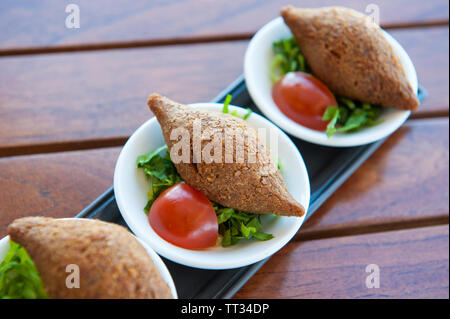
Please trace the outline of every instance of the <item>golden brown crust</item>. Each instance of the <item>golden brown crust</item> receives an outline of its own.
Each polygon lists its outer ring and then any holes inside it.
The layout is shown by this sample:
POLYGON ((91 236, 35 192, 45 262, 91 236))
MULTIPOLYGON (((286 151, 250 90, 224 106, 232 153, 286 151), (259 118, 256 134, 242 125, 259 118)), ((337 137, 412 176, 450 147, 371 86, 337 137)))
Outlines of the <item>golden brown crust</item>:
POLYGON ((12 240, 24 246, 37 267, 47 292, 53 298, 172 298, 170 290, 161 277, 145 249, 126 229, 121 226, 96 220, 84 220, 76 219, 64 220, 41 217, 28 217, 15 220, 8 228, 8 232, 12 240), (66 279, 70 272, 66 272, 66 267, 71 264, 78 265, 80 272, 80 288, 67 288, 66 279))
MULTIPOLYGON (((148 100, 148 104, 151 110, 156 116, 162 128, 164 138, 170 151, 177 141, 169 138, 173 129, 182 127, 191 133, 190 163, 175 163, 176 168, 183 179, 189 184, 203 193, 212 201, 225 206, 253 213, 271 213, 288 216, 303 216, 304 208, 293 199, 286 187, 283 179, 275 164, 271 159, 267 150, 260 142, 257 136, 246 121, 227 114, 194 110, 174 102, 167 98, 153 93, 148 100), (194 163, 194 153, 192 149, 193 124, 195 119, 201 119, 202 132, 208 131, 218 133, 225 137, 225 130, 236 132, 234 143, 244 145, 244 155, 242 163, 237 161, 237 152, 232 151, 233 162, 226 161, 226 152, 224 138, 220 143, 222 153, 220 162, 206 163, 202 157, 201 163, 194 163), (255 154, 254 161, 249 162, 249 152, 255 154)), ((207 142, 212 142, 211 138, 202 138, 202 150, 207 142)))
POLYGON ((387 40, 382 31, 369 17, 354 10, 340 7, 329 7, 317 9, 298 9, 288 5, 281 10, 282 17, 291 30, 299 46, 314 74, 330 88, 334 93, 348 98, 384 106, 408 110, 416 110, 419 104, 417 97, 410 84, 400 60, 387 40))

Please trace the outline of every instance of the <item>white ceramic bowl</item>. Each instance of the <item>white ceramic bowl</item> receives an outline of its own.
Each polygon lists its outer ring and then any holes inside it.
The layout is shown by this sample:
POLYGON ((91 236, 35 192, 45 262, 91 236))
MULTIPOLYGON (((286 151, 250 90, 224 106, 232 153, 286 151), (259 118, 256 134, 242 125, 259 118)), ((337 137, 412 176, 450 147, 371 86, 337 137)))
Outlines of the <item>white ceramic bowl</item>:
MULTIPOLYGON (((176 288, 172 278, 165 264, 159 256, 144 242, 138 238, 137 239, 140 243, 146 250, 148 254, 152 260, 164 281, 169 287, 171 291, 173 298, 176 299, 178 298, 176 288)), ((6 236, 0 240, 0 263, 2 262, 6 254, 10 247, 10 237, 6 236)), ((81 220, 89 222, 93 220, 87 219, 76 219, 81 220)))
MULTIPOLYGON (((117 203, 123 217, 128 225, 135 234, 161 255, 175 262, 191 267, 207 269, 227 269, 245 266, 261 260, 273 254, 286 244, 298 230, 303 222, 304 218, 263 216, 263 231, 273 234, 274 238, 267 241, 241 240, 237 245, 225 248, 221 247, 215 247, 202 250, 190 250, 178 247, 164 240, 153 230, 143 209, 147 202, 147 195, 150 185, 142 169, 137 169, 136 165, 138 156, 149 152, 165 144, 159 124, 154 117, 137 129, 124 146, 117 161, 114 177, 114 189, 117 203)), ((256 128, 267 128, 277 132, 279 155, 287 187, 294 198, 307 209, 309 204, 310 194, 310 187, 307 171, 303 160, 298 150, 287 135, 266 119, 256 114, 252 114, 247 121, 256 128)), ((214 103, 193 104, 192 108, 221 112, 223 105, 214 103)), ((244 115, 246 110, 230 105, 230 111, 237 110, 240 115, 244 115)))
MULTIPOLYGON (((383 138, 394 132, 397 128, 401 126, 410 115, 410 111, 406 111, 392 108, 384 108, 380 116, 380 118, 383 122, 375 126, 352 133, 337 133, 328 138, 325 133, 313 130, 303 126, 295 122, 282 113, 275 104, 272 98, 272 84, 270 78, 270 62, 273 56, 272 43, 282 39, 291 37, 292 33, 281 17, 278 17, 261 28, 254 36, 249 44, 245 55, 244 64, 244 73, 247 87, 250 94, 255 103, 264 114, 276 124, 287 132, 299 138, 312 143, 330 146, 341 147, 355 146, 367 144, 383 138)), ((413 64, 406 52, 396 40, 386 32, 383 32, 400 58, 412 87, 417 92, 418 84, 416 72, 413 64)))

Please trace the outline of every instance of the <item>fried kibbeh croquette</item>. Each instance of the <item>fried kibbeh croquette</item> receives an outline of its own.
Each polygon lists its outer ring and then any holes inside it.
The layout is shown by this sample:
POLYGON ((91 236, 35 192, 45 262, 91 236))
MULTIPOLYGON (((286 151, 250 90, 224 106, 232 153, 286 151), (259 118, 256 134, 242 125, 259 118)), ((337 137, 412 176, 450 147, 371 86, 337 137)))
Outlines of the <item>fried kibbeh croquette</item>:
POLYGON ((148 100, 148 104, 161 126, 164 138, 170 151, 179 141, 170 137, 173 129, 182 128, 189 132, 190 140, 188 161, 173 162, 184 181, 203 193, 212 201, 225 206, 251 213, 272 214, 301 217, 305 212, 303 206, 295 201, 287 189, 284 181, 276 165, 270 157, 269 151, 260 141, 247 122, 231 115, 222 113, 196 110, 177 103, 163 96, 153 93, 148 100), (227 152, 225 145, 226 137, 222 138, 219 142, 214 142, 212 137, 201 140, 201 149, 205 148, 205 143, 217 143, 222 150, 219 160, 209 161, 201 157, 201 160, 194 160, 195 153, 193 149, 194 122, 197 118, 201 120, 201 133, 210 130, 208 134, 213 132, 225 136, 231 131, 238 133, 234 135, 233 145, 243 145, 243 157, 238 158, 238 151, 227 152), (249 152, 255 156, 250 161, 249 152), (231 153, 227 161, 226 155, 231 153))
POLYGON ((354 10, 341 7, 328 7, 316 9, 301 9, 288 6, 281 10, 282 17, 292 32, 301 51, 314 74, 322 81, 336 94, 344 97, 387 107, 392 107, 407 110, 417 110, 419 103, 416 94, 408 81, 406 73, 399 58, 379 26, 374 23, 371 18, 354 10))
POLYGON ((144 247, 122 226, 95 220, 67 219, 56 219, 44 217, 28 217, 18 219, 9 225, 8 230, 11 239, 25 248, 38 270, 47 293, 51 298, 100 299, 133 298, 139 299, 146 298, 172 298, 171 292, 167 284, 163 280, 144 247), (73 264, 77 265, 79 269, 80 288, 68 288, 65 283, 69 273, 65 271, 67 266, 73 264))

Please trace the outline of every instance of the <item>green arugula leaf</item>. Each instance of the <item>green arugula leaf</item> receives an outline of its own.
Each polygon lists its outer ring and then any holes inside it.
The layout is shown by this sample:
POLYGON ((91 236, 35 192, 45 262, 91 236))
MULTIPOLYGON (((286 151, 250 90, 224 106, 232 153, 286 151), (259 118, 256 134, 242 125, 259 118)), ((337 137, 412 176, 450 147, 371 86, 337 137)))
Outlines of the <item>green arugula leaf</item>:
POLYGON ((276 54, 272 60, 271 59, 270 72, 270 76, 272 83, 276 83, 285 73, 284 72, 284 66, 287 62, 287 59, 281 54, 276 54))
POLYGON ((248 213, 233 209, 234 208, 226 208, 216 203, 213 203, 217 215, 219 226, 219 233, 222 237, 222 246, 227 247, 238 243, 242 239, 269 240, 274 236, 260 231, 262 227, 261 220, 260 222, 261 215, 248 213))
POLYGON ((347 98, 342 97, 338 97, 337 99, 339 103, 347 107, 348 109, 353 110, 357 107, 356 106, 355 102, 347 98))
POLYGON ((151 187, 147 194, 148 200, 147 204, 144 208, 144 212, 148 214, 152 204, 161 193, 172 185, 182 182, 182 180, 170 158, 170 154, 167 150, 167 146, 163 146, 147 154, 139 156, 137 162, 137 168, 144 168, 144 172, 149 178, 151 183, 151 187), (166 153, 162 156, 159 154, 166 149, 166 153))
POLYGON ((339 107, 337 106, 329 106, 326 110, 323 116, 322 120, 325 121, 329 121, 328 125, 327 126, 326 133, 328 137, 332 136, 336 131, 336 125, 338 121, 340 113, 339 111, 339 107))
POLYGON ((236 110, 229 112, 229 105, 232 99, 232 95, 228 94, 225 99, 222 110, 222 113, 226 114, 230 114, 241 119, 246 120, 249 118, 253 111, 249 108, 245 109, 247 110, 247 112, 244 116, 240 117, 237 110, 236 110))
POLYGON ((346 132, 358 129, 364 126, 365 126, 367 119, 367 111, 363 109, 355 109, 346 122, 345 125, 337 129, 338 132, 346 132))
POLYGON ((282 166, 280 158, 277 158, 277 167, 279 171, 281 174, 283 173, 282 166))
POLYGON ((349 117, 351 112, 348 108, 343 106, 339 106, 339 123, 346 123, 349 117))
POLYGON ((47 299, 49 297, 45 291, 43 284, 37 269, 34 263, 26 251, 25 248, 10 240, 10 248, 6 254, 3 261, 0 264, 0 298, 5 299, 47 299))
POLYGON ((226 113, 225 114, 229 113, 229 111, 228 107, 232 99, 232 95, 228 94, 227 95, 223 104, 223 106, 222 113, 226 113))
POLYGON ((296 71, 306 72, 310 73, 310 70, 306 63, 306 61, 299 48, 294 38, 283 39, 273 43, 273 47, 274 55, 271 60, 270 69, 270 76, 272 83, 276 82, 284 75, 289 72, 298 72, 296 71))
POLYGON ((275 237, 271 234, 269 234, 257 231, 253 234, 253 238, 257 239, 261 241, 266 241, 271 239, 275 237))
POLYGON ((256 229, 254 227, 250 227, 246 225, 243 223, 241 223, 241 232, 245 238, 250 239, 251 239, 252 235, 252 234, 256 232, 256 229))
POLYGON ((325 111, 322 118, 323 121, 330 121, 337 117, 339 114, 339 108, 336 106, 329 106, 325 111))
POLYGON ((142 167, 147 163, 155 156, 160 153, 164 150, 167 150, 167 145, 165 145, 161 147, 144 155, 139 156, 137 161, 137 165, 138 167, 142 167))
POLYGON ((299 71, 306 72, 306 63, 305 59, 303 55, 299 53, 297 58, 299 63, 299 71))
POLYGON ((218 224, 221 224, 225 222, 230 219, 234 212, 234 209, 230 208, 222 208, 217 211, 217 214, 218 224))
POLYGON ((231 242, 231 231, 230 229, 226 229, 222 234, 223 234, 222 242, 221 243, 223 247, 227 247, 232 245, 231 242))
POLYGON ((262 226, 259 219, 260 219, 259 216, 261 215, 257 215, 257 217, 253 217, 247 224, 248 227, 251 227, 255 229, 255 231, 259 231, 260 230, 262 226))
POLYGON ((249 108, 245 109, 247 110, 247 112, 242 118, 243 120, 247 120, 249 118, 253 111, 249 108))

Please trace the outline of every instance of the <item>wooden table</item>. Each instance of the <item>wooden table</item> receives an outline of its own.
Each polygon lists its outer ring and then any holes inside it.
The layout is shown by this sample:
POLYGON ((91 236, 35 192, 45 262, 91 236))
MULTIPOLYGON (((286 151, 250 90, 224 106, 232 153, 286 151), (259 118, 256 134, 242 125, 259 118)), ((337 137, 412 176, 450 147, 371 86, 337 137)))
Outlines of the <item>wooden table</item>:
MULTIPOLYGON (((115 162, 122 145, 134 130, 151 116, 145 104, 148 95, 156 91, 184 103, 209 101, 242 73, 243 56, 249 40, 257 29, 276 16, 285 1, 275 0, 208 1, 204 0, 127 1, 77 0, 80 9, 81 25, 80 29, 66 29, 65 3, 41 0, 1 1, 0 6, 0 149, 0 237, 5 235, 7 226, 14 218, 36 215, 71 218, 111 185, 115 162)), ((272 257, 237 294, 240 298, 449 298, 449 36, 447 0, 421 1, 372 1, 341 0, 339 4, 364 11, 368 3, 379 4, 381 23, 405 47, 416 67, 420 83, 428 90, 429 96, 420 108, 312 217, 290 243, 272 257), (380 289, 368 289, 365 284, 367 264, 378 264, 380 271, 380 289)), ((335 1, 291 0, 291 4, 309 7, 335 4, 335 1)))

